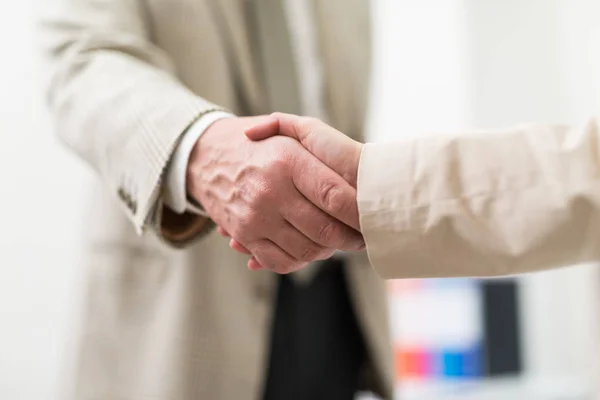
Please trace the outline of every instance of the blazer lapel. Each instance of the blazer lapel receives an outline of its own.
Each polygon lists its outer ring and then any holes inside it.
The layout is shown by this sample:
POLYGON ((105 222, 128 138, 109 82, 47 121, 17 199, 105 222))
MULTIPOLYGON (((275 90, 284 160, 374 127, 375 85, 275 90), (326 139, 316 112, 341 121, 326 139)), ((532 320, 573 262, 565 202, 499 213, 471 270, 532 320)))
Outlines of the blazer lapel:
MULTIPOLYGON (((325 100, 328 115, 332 124, 337 128, 357 140, 362 140, 369 93, 371 50, 370 2, 366 0, 312 0, 323 65, 325 100)), ((256 0, 209 0, 222 15, 218 22, 225 33, 231 61, 238 70, 240 89, 245 99, 248 114, 262 114, 272 111, 267 94, 264 89, 266 85, 260 52, 261 45, 257 29, 256 0)), ((291 70, 289 80, 298 79, 291 70)))
POLYGON ((217 18, 217 23, 228 48, 230 63, 236 69, 235 73, 239 79, 238 83, 241 97, 244 103, 242 107, 248 115, 264 114, 268 112, 268 102, 263 90, 264 84, 257 52, 257 39, 255 21, 252 6, 252 0, 209 0, 217 18))
POLYGON ((294 114, 299 114, 303 112, 301 105, 297 70, 293 52, 289 24, 283 0, 253 0, 254 12, 256 19, 256 33, 258 49, 261 57, 265 88, 268 94, 269 104, 272 111, 279 111, 294 114))
POLYGON ((327 112, 333 126, 355 139, 363 141, 363 131, 368 102, 369 92, 371 53, 371 39, 370 0, 313 0, 323 66, 327 112))

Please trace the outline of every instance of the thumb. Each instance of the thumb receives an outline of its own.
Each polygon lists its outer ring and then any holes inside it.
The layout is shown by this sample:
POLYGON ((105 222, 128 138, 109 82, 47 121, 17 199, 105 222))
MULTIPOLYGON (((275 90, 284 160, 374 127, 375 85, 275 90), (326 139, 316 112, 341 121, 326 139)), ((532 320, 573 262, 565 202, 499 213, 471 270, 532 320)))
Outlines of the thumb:
POLYGON ((249 139, 254 141, 258 141, 280 134, 280 124, 279 120, 275 115, 271 115, 262 119, 261 119, 259 123, 252 125, 245 129, 244 133, 249 139))
POLYGON ((273 114, 279 118, 279 129, 281 134, 294 138, 300 142, 310 153, 347 181, 352 187, 356 188, 359 161, 362 150, 362 144, 352 139, 336 129, 317 119, 297 117, 289 114, 273 114))
POLYGON ((277 135, 287 136, 301 142, 305 141, 310 137, 311 131, 310 127, 307 122, 309 118, 297 116, 296 115, 277 112, 264 119, 259 123, 248 127, 245 131, 246 136, 253 141, 259 141, 277 135))
POLYGON ((247 137, 253 140, 261 140, 276 135, 288 136, 300 142, 305 149, 356 188, 357 180, 358 166, 362 149, 362 144, 353 140, 339 131, 317 119, 296 116, 292 114, 275 113, 262 123, 253 126, 245 131, 247 137))

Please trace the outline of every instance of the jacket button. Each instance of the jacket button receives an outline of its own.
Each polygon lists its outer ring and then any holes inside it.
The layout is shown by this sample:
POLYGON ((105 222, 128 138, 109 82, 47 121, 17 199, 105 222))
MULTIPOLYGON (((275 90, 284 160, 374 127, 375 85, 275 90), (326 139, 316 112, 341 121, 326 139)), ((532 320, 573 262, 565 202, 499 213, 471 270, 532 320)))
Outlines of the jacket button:
POLYGON ((123 188, 121 186, 118 190, 118 195, 121 200, 125 202, 126 202, 126 197, 127 197, 125 192, 123 188))

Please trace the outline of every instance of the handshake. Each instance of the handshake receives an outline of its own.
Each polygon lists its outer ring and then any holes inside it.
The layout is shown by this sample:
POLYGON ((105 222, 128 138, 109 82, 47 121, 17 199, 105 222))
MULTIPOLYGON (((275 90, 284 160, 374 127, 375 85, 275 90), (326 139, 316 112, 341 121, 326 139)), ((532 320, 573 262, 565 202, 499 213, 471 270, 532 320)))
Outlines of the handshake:
POLYGON ((231 237, 230 245, 233 249, 252 256, 247 265, 252 270, 266 269, 279 273, 289 273, 301 269, 311 262, 330 258, 337 250, 358 251, 366 247, 360 231, 357 201, 357 177, 362 145, 317 119, 279 113, 268 116, 231 118, 217 121, 203 134, 190 155, 186 179, 187 193, 204 207, 222 235, 231 237))

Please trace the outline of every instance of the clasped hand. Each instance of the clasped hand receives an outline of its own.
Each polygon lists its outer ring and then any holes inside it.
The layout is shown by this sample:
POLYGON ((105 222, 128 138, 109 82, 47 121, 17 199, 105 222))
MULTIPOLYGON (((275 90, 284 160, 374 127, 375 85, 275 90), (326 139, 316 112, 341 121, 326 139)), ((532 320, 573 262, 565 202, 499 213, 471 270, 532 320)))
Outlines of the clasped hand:
POLYGON ((252 256, 247 265, 252 271, 265 268, 278 273, 289 273, 305 267, 309 262, 330 258, 336 250, 355 251, 362 250, 365 244, 359 229, 356 189, 357 170, 362 145, 316 119, 278 113, 269 116, 223 119, 213 124, 196 144, 189 161, 186 181, 188 194, 201 204, 223 235, 231 237, 230 246, 234 249, 252 256))

